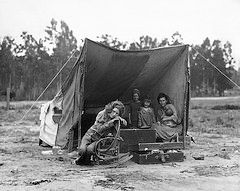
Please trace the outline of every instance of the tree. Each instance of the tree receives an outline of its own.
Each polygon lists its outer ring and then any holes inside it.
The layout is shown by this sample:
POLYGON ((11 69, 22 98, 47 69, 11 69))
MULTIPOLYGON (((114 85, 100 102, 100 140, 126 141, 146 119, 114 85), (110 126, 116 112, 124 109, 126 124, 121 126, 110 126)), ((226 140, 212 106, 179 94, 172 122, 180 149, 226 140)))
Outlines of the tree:
POLYGON ((191 55, 190 59, 191 67, 191 87, 193 92, 198 92, 198 95, 214 95, 217 91, 221 97, 223 94, 224 90, 231 88, 233 86, 229 82, 224 75, 228 76, 230 78, 233 73, 233 65, 232 67, 233 59, 231 53, 231 45, 228 41, 222 48, 221 41, 215 39, 211 45, 210 38, 206 38, 200 46, 194 46, 194 50, 191 50, 191 55), (219 73, 210 63, 214 64, 223 74, 219 73), (209 61, 208 62, 195 51, 196 50, 209 61))
POLYGON ((169 38, 165 38, 160 42, 162 43, 159 43, 158 47, 160 47, 169 46, 170 44, 169 40, 167 39, 169 38))
POLYGON ((105 34, 97 37, 98 38, 98 42, 100 42, 100 43, 113 48, 122 50, 126 49, 127 44, 126 42, 122 42, 118 40, 118 38, 110 36, 112 35, 105 34))
MULTIPOLYGON (((52 18, 51 22, 51 26, 47 26, 46 30, 44 31, 48 34, 45 38, 45 42, 53 48, 48 50, 52 52, 51 58, 53 62, 56 67, 56 71, 55 73, 60 70, 60 69, 67 60, 72 54, 73 52, 77 50, 77 39, 73 36, 73 31, 69 29, 68 25, 63 21, 60 22, 60 26, 58 29, 58 22, 52 18)), ((67 67, 63 70, 59 76, 58 90, 60 88, 62 83, 63 79, 65 79, 69 73, 71 68, 72 68, 73 64, 76 60, 76 57, 75 60, 71 60, 67 67)))
POLYGON ((130 43, 129 50, 144 50, 156 48, 160 47, 169 46, 179 45, 183 44, 183 39, 180 33, 179 32, 175 32, 171 37, 171 39, 165 38, 160 42, 159 42, 157 38, 153 38, 147 35, 144 36, 144 35, 139 38, 139 42, 134 42, 130 43))
POLYGON ((215 72, 217 87, 218 92, 219 90, 219 96, 223 96, 224 94, 224 90, 232 88, 232 86, 223 74, 224 74, 228 77, 231 78, 231 71, 230 73, 231 67, 231 52, 228 52, 226 51, 228 47, 229 46, 229 48, 232 46, 225 44, 226 49, 223 49, 221 46, 221 41, 217 40, 214 40, 212 47, 211 61, 215 64, 222 73, 218 72, 215 72), (230 62, 229 60, 230 58, 230 62))
POLYGON ((1 91, 6 91, 6 88, 10 86, 11 86, 11 78, 12 80, 15 76, 14 77, 15 71, 15 58, 12 52, 13 49, 15 45, 14 41, 15 40, 10 37, 6 36, 7 37, 4 37, 0 45, 0 69, 1 67, 0 74, 0 87, 1 91))
POLYGON ((43 41, 42 39, 36 40, 32 35, 27 33, 28 32, 22 32, 21 37, 23 41, 23 44, 19 44, 15 49, 17 57, 16 58, 17 62, 20 67, 19 71, 20 77, 18 87, 19 85, 18 91, 17 93, 21 100, 22 99, 36 99, 42 89, 41 86, 42 84, 45 80, 44 75, 47 70, 46 64, 49 59, 49 56, 47 52, 45 47, 43 45, 43 41))
POLYGON ((139 42, 135 42, 131 43, 130 44, 129 50, 144 50, 148 49, 157 48, 159 43, 158 44, 157 38, 153 38, 147 35, 146 36, 142 36, 139 38, 139 42))
POLYGON ((183 39, 181 34, 177 31, 174 33, 173 34, 171 37, 170 45, 179 45, 183 44, 183 39))

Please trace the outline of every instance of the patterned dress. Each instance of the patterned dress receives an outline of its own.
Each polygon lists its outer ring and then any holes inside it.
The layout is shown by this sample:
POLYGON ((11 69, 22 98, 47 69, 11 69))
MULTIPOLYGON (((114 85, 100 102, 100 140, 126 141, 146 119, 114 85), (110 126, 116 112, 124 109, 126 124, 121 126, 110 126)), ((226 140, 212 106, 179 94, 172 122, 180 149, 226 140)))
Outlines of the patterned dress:
POLYGON ((147 128, 151 128, 156 121, 153 109, 149 107, 147 108, 141 107, 140 111, 139 112, 138 128, 143 129, 147 128))

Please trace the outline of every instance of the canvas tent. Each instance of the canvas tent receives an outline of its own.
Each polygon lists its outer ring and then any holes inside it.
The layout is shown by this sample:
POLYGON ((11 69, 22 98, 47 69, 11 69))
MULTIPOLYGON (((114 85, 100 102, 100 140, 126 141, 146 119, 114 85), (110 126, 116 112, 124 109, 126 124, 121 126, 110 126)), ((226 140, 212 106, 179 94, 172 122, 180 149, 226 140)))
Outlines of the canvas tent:
MULTIPOLYGON (((188 45, 175 46, 139 51, 124 51, 113 49, 96 42, 86 39, 80 56, 72 69, 61 90, 51 102, 51 106, 59 105, 62 110, 62 116, 56 128, 54 136, 55 144, 62 147, 66 146, 71 138, 71 132, 75 126, 78 130, 78 138, 80 143, 81 133, 81 113, 90 111, 103 106, 109 102, 118 99, 127 105, 131 99, 132 89, 138 88, 143 96, 147 95, 151 97, 154 109, 157 109, 158 105, 156 99, 159 93, 163 92, 169 95, 173 102, 182 121, 184 128, 187 126, 189 94, 189 70, 188 45)), ((45 137, 46 131, 43 121, 40 133, 40 139, 45 137)), ((44 115, 48 115, 47 111, 44 115)))

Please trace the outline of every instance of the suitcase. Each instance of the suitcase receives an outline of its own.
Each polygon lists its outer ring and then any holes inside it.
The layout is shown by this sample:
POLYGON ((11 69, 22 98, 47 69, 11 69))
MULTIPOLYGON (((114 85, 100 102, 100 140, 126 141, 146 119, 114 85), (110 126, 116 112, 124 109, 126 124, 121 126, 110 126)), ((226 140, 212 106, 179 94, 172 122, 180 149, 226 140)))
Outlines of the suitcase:
POLYGON ((152 143, 156 142, 156 131, 151 129, 121 129, 120 131, 120 135, 123 139, 123 142, 120 143, 120 153, 122 153, 129 152, 131 147, 138 144, 139 143, 152 143))
POLYGON ((182 162, 184 159, 184 153, 178 150, 183 148, 183 143, 178 142, 174 142, 174 143, 169 142, 167 143, 139 143, 130 147, 131 152, 133 156, 132 160, 137 163, 140 164, 158 164, 170 162, 182 162))
POLYGON ((174 150, 174 151, 164 153, 160 151, 142 151, 132 152, 133 157, 132 160, 133 161, 139 164, 158 164, 170 162, 180 162, 184 161, 184 156, 183 152, 174 150))
POLYGON ((134 145, 130 145, 129 147, 129 151, 141 151, 162 150, 166 150, 179 149, 183 149, 183 143, 181 142, 167 142, 165 143, 138 143, 134 145))

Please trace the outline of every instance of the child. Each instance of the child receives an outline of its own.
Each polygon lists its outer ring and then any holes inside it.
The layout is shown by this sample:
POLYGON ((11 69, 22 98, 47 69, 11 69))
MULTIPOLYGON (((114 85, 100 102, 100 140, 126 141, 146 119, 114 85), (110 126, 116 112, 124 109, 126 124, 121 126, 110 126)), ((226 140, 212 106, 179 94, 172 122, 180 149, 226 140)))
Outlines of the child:
POLYGON ((133 92, 133 98, 132 96, 133 102, 131 102, 129 106, 130 108, 129 119, 129 123, 132 128, 137 128, 138 124, 138 116, 141 105, 141 103, 139 99, 140 95, 140 91, 138 89, 134 89, 133 92))
POLYGON ((150 107, 151 101, 149 98, 145 98, 143 104, 143 108, 142 106, 139 113, 138 128, 143 129, 151 128, 154 123, 156 123, 156 121, 153 109, 150 107))
POLYGON ((169 117, 172 118, 170 117, 174 115, 173 109, 174 111, 174 109, 171 104, 167 104, 161 112, 162 114, 160 118, 160 123, 170 126, 174 126, 175 122, 174 124, 174 121, 170 120, 166 120, 169 119, 169 117))

